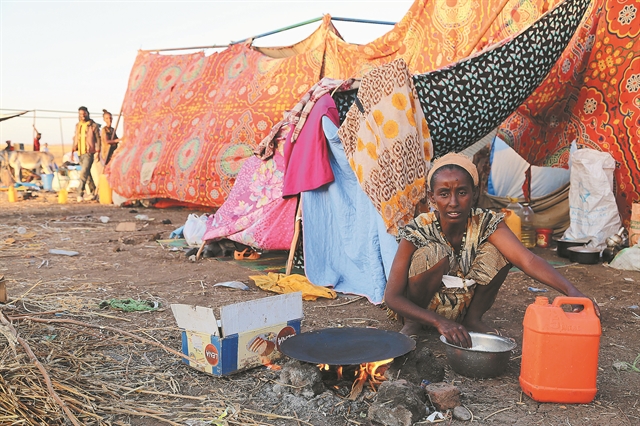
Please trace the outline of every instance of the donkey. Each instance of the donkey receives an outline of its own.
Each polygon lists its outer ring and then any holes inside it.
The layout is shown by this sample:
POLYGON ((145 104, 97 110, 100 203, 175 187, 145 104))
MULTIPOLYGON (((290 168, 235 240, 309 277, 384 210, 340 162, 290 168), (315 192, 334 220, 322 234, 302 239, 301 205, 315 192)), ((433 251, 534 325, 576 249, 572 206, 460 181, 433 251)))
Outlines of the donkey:
POLYGON ((0 165, 8 165, 13 169, 16 182, 21 182, 21 171, 23 168, 33 170, 42 169, 43 173, 48 174, 52 173, 55 167, 54 156, 48 152, 30 151, 0 151, 0 165))

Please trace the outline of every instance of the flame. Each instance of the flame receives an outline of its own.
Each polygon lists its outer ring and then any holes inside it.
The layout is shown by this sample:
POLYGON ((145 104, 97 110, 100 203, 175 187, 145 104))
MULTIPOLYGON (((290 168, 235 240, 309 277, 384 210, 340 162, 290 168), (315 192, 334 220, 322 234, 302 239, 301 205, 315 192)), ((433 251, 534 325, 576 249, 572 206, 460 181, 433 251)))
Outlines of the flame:
POLYGON ((354 382, 348 399, 355 400, 359 396, 363 389, 365 383, 368 381, 373 391, 377 391, 374 385, 378 385, 386 380, 384 373, 393 359, 388 359, 386 360, 361 364, 359 368, 356 372, 356 378, 354 382))
POLYGON ((282 367, 278 365, 272 363, 270 358, 265 356, 260 356, 261 363, 267 368, 274 371, 278 371, 282 369, 282 367))
MULTIPOLYGON (((376 386, 386 380, 384 374, 394 359, 387 359, 380 361, 361 364, 354 372, 355 378, 348 399, 355 400, 359 396, 363 389, 367 382, 373 391, 376 392, 377 390, 376 386)), ((343 366, 336 366, 336 374, 339 381, 343 380, 343 366)), ((331 365, 327 364, 318 364, 317 367, 322 371, 329 371, 331 365)), ((333 387, 338 390, 338 385, 333 387)))
POLYGON ((384 376, 384 372, 388 369, 389 365, 394 359, 388 359, 386 360, 363 364, 361 365, 360 369, 365 370, 368 376, 370 382, 374 384, 379 384, 387 379, 384 376))

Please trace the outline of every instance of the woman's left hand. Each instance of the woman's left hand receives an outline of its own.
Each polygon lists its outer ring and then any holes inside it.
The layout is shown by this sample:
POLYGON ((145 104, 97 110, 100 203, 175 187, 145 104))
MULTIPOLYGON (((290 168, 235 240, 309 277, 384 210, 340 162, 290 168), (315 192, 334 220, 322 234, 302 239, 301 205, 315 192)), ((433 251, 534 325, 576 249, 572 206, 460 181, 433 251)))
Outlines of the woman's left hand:
MULTIPOLYGON (((572 297, 577 297, 588 298, 592 302, 594 309, 595 312, 599 319, 600 317, 601 319, 601 313, 599 307, 594 299, 585 295, 581 292, 576 289, 577 290, 573 292, 569 292, 571 293, 566 295, 572 297)), ((572 305, 573 307, 573 312, 579 312, 583 310, 583 306, 581 305, 572 305)))

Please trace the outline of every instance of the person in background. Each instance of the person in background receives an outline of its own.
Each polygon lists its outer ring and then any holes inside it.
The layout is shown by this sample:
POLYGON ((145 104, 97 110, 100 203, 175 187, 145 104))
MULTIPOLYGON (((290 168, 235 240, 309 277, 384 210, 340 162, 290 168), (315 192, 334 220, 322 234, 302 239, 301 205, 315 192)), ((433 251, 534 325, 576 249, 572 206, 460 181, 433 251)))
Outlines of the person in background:
POLYGON ((103 120, 105 125, 101 130, 101 149, 98 154, 98 159, 104 167, 106 166, 110 161, 120 141, 112 125, 112 114, 104 108, 103 110, 103 120))
POLYGON ((41 143, 40 145, 41 136, 42 136, 40 132, 38 132, 34 124, 33 126, 34 132, 35 134, 33 144, 33 151, 40 151, 40 149, 41 143))
POLYGON ((6 146, 4 150, 5 151, 14 151, 14 147, 12 146, 12 142, 9 140, 6 141, 6 146))
POLYGON ((48 145, 48 143, 44 143, 43 146, 42 151, 45 152, 49 152, 48 145))
MULTIPOLYGON (((429 202, 437 210, 419 215, 398 233, 400 243, 392 265, 384 296, 387 307, 404 319, 404 326, 400 332, 407 335, 417 334, 423 325, 432 326, 452 344, 469 348, 472 344, 469 331, 492 334, 501 334, 482 321, 482 315, 490 309, 512 265, 516 266, 529 276, 567 296, 587 297, 548 263, 525 248, 504 222, 502 214, 479 208, 472 208, 478 194, 478 174, 475 166, 465 155, 450 153, 436 160, 427 177, 429 202)), ((596 313, 601 314, 594 301, 596 313)))
POLYGON ((81 106, 78 110, 78 116, 79 120, 76 125, 72 148, 72 157, 74 152, 78 153, 81 167, 80 176, 80 192, 77 198, 77 202, 82 202, 86 183, 89 187, 89 194, 86 200, 91 200, 95 199, 96 185, 90 173, 94 158, 95 153, 100 151, 101 146, 100 131, 100 126, 91 119, 87 107, 81 106))

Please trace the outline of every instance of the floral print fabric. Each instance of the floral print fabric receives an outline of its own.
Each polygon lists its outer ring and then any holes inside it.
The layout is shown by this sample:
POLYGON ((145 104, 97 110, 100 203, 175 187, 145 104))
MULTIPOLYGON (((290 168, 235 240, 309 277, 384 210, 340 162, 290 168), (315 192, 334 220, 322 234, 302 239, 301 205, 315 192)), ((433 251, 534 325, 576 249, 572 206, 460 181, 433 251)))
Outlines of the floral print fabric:
POLYGON ((207 228, 203 240, 214 240, 226 238, 257 248, 268 250, 289 250, 292 241, 294 229, 294 220, 297 203, 297 198, 282 199, 282 193, 284 178, 284 159, 281 144, 280 149, 276 150, 271 159, 264 161, 254 156, 246 160, 239 173, 236 183, 227 200, 214 215, 210 216, 207 222, 207 228))
POLYGON ((576 141, 579 147, 585 147, 610 153, 617 162, 614 172, 616 200, 624 225, 629 226, 632 202, 640 199, 640 74, 640 2, 636 0, 594 0, 574 37, 547 77, 531 96, 504 122, 499 131, 500 136, 530 163, 540 166, 567 167, 571 142, 576 141))
POLYGON ((272 128, 323 77, 341 80, 362 76, 374 68, 400 58, 404 59, 412 73, 425 73, 453 63, 517 33, 535 21, 547 8, 558 4, 560 0, 492 0, 481 2, 466 0, 416 0, 401 21, 382 37, 362 45, 349 44, 336 34, 329 15, 325 15, 322 24, 311 36, 291 47, 263 49, 240 43, 206 57, 203 52, 184 55, 162 55, 140 50, 133 66, 124 99, 124 138, 108 167, 110 185, 117 193, 130 199, 165 198, 206 206, 219 207, 224 203, 244 161, 251 156, 258 143, 269 135, 272 128), (158 162, 152 173, 142 173, 145 164, 143 154, 153 144, 157 144, 158 162))
POLYGON ((428 128, 414 88, 412 79, 404 60, 399 59, 391 63, 375 69, 365 76, 361 83, 356 102, 352 105, 338 133, 345 149, 345 154, 363 189, 381 215, 389 233, 396 235, 399 228, 413 219, 416 206, 425 195, 425 181, 428 163, 433 155, 433 148, 428 128))

